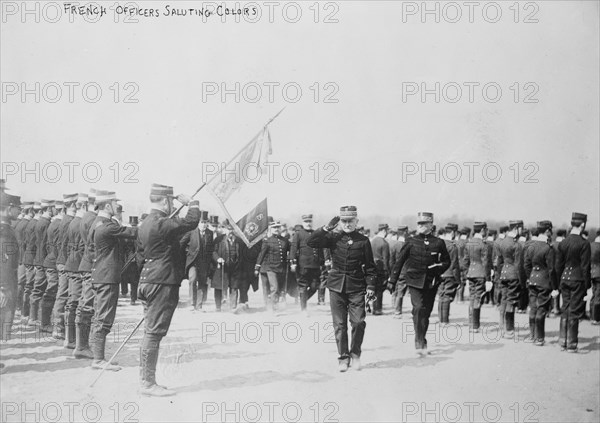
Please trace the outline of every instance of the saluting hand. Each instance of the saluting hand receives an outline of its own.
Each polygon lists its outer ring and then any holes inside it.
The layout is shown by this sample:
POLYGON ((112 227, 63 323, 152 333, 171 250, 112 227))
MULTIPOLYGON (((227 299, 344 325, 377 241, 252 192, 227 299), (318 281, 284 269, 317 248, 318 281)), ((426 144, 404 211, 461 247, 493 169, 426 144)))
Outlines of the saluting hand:
POLYGON ((336 228, 340 220, 340 218, 339 216, 335 216, 335 217, 331 219, 329 223, 326 225, 325 230, 330 231, 336 228))

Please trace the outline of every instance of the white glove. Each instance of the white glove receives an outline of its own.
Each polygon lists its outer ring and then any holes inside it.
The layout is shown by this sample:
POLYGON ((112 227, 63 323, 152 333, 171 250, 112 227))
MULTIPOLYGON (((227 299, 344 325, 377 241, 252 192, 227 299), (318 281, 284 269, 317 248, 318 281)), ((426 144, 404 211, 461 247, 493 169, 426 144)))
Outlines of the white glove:
POLYGON ((485 288, 486 292, 490 292, 492 290, 493 286, 493 282, 489 281, 486 281, 485 284, 485 288))
POLYGON ((222 258, 218 258, 217 261, 217 263, 222 264, 224 263, 224 259, 222 258))
POLYGON ((555 298, 559 295, 559 291, 557 290, 553 290, 551 293, 551 297, 554 298, 555 298))
POLYGON ((293 263, 290 267, 291 272, 295 273, 296 271, 296 265, 294 264, 293 263))

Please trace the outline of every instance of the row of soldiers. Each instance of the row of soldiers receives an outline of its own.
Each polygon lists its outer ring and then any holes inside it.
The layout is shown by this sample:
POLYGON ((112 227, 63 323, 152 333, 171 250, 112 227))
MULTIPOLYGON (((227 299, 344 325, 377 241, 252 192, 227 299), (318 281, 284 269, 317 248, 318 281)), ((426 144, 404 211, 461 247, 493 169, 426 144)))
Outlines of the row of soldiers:
MULTIPOLYGON (((154 184, 150 192, 151 212, 139 223, 133 218, 129 227, 119 222, 122 211, 114 192, 102 191, 64 195, 62 201, 20 202, 19 198, 2 192, 3 236, 14 237, 14 242, 2 243, 15 249, 4 256, 16 257, 14 295, 11 287, 2 287, 3 338, 9 332, 15 307, 20 309, 23 322, 46 331, 72 349, 75 358, 92 358, 92 368, 118 371, 119 367, 104 360, 105 340, 114 322, 120 282, 128 275, 133 284, 139 281, 139 293, 145 307, 145 333, 140 352, 140 377, 142 393, 148 395, 168 395, 173 393, 156 384, 154 376, 160 341, 166 334, 179 298, 179 287, 185 276, 189 277, 193 308, 200 309, 206 296, 208 279, 214 289, 217 308, 226 300, 237 311, 247 308, 248 288, 258 289, 258 276, 262 282, 266 302, 275 309, 281 297, 286 295, 289 272, 295 273, 302 310, 314 292, 319 292, 319 300, 326 279, 342 370, 348 368, 350 357, 360 366, 360 346, 364 332, 365 292, 374 305, 374 314, 380 314, 383 290, 386 286, 395 294, 397 309, 401 313, 403 294, 410 288, 417 349, 421 354, 427 348, 424 336, 438 287, 440 292, 440 319, 447 322, 450 304, 464 277, 469 283, 471 328, 478 331, 482 299, 496 283, 503 327, 509 336, 514 333, 514 312, 522 291, 521 273, 523 268, 529 284, 532 335, 539 346, 543 344, 543 323, 550 297, 556 295, 560 279, 564 299, 561 335, 566 349, 576 350, 578 313, 571 309, 585 286, 599 278, 589 273, 590 259, 573 262, 572 256, 548 246, 553 227, 549 221, 538 222, 539 233, 531 247, 525 248, 517 240, 524 230, 522 221, 511 221, 506 235, 495 242, 489 241, 486 222, 475 222, 472 237, 463 243, 456 239, 457 225, 449 224, 435 233, 432 213, 421 213, 417 222, 417 233, 402 240, 400 235, 390 250, 387 225, 380 225, 377 236, 370 240, 358 231, 356 207, 347 206, 325 227, 312 230, 312 215, 304 215, 302 224, 290 239, 281 233, 282 225, 270 219, 268 237, 248 249, 235 235, 228 221, 219 227, 217 236, 208 227, 212 220, 187 196, 174 196, 172 187, 154 184), (174 198, 189 207, 185 219, 172 215, 174 198), (353 328, 352 354, 348 350, 347 321, 349 314, 353 328), (10 222, 16 209, 22 218, 13 226, 10 222)), ((586 215, 573 214, 571 234, 582 240, 586 215)), ((598 322, 598 291, 594 282, 593 321, 598 322)))

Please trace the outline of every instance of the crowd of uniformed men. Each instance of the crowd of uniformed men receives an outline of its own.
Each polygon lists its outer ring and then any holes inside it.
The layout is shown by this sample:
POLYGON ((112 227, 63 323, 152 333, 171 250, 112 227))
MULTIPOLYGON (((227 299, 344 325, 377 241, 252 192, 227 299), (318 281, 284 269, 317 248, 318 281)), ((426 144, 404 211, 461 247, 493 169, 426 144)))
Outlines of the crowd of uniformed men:
POLYGON ((179 299, 179 287, 186 278, 189 282, 191 311, 205 311, 209 287, 213 289, 216 312, 224 307, 238 314, 248 310, 248 291, 262 289, 265 308, 275 311, 288 296, 299 302, 301 310, 306 313, 308 300, 316 293, 319 305, 325 305, 325 289, 329 290, 330 306, 337 345, 339 370, 360 369, 361 348, 366 326, 366 312, 381 316, 384 290, 392 292, 395 317, 402 317, 404 295, 410 293, 417 355, 427 356, 426 332, 437 294, 439 322, 447 325, 453 300, 464 301, 468 286, 469 330, 479 332, 482 304, 490 302, 497 305, 499 328, 508 339, 515 336, 515 313, 529 313, 529 340, 535 345, 544 346, 546 315, 560 316, 559 347, 569 352, 577 352, 579 322, 586 317, 585 295, 590 288, 590 323, 600 324, 600 230, 592 241, 588 239, 586 214, 572 213, 570 229, 555 230, 551 222, 544 220, 528 231, 520 220, 513 220, 497 230, 488 229, 486 222, 474 222, 472 229, 450 223, 436 230, 432 213, 418 213, 415 231, 403 226, 393 229, 381 223, 372 239, 358 223, 358 212, 355 206, 345 206, 327 225, 313 230, 313 215, 302 215, 302 224, 289 228, 270 217, 267 236, 250 248, 236 236, 230 223, 199 209, 199 203, 184 195, 175 196, 172 187, 153 183, 150 194, 150 211, 139 218, 133 215, 126 224, 122 220, 123 208, 114 192, 92 190, 88 193, 65 194, 61 200, 20 201, 20 197, 8 193, 2 180, 0 209, 2 254, 0 292, 0 337, 7 341, 15 322, 47 333, 79 359, 92 359, 92 368, 118 371, 120 367, 105 360, 105 342, 115 320, 118 298, 131 290, 130 299, 133 306, 139 297, 144 307, 144 334, 140 349, 140 393, 151 396, 170 396, 174 392, 156 383, 155 375, 160 343, 168 330, 179 299), (185 217, 178 217, 174 199, 188 207, 185 217), (350 345, 348 339, 348 319, 351 326, 350 345))

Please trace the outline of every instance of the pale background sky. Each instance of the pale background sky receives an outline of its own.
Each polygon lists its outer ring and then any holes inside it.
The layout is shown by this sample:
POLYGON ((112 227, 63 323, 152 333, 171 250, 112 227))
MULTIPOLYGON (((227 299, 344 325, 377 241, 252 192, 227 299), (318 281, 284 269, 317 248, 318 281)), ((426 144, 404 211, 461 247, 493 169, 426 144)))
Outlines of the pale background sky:
MULTIPOLYGON (((303 17, 297 24, 286 23, 279 7, 271 24, 264 15, 258 24, 186 17, 139 18, 139 23, 114 23, 112 10, 97 23, 69 23, 67 15, 58 23, 21 23, 20 16, 3 16, 1 32, 1 80, 5 83, 95 82, 103 88, 102 100, 95 104, 86 103, 77 88, 73 105, 66 100, 66 87, 59 103, 20 101, 20 96, 9 96, 1 105, 1 160, 34 166, 35 162, 98 162, 104 173, 96 188, 117 190, 129 215, 145 210, 151 182, 174 185, 176 190, 191 193, 201 184, 203 162, 226 161, 259 131, 262 125, 285 105, 287 110, 271 125, 274 162, 298 162, 303 172, 299 183, 287 183, 278 170, 273 183, 250 186, 269 201, 269 213, 291 223, 304 213, 313 212, 320 223, 336 214, 340 205, 357 204, 364 223, 373 226, 382 219, 394 224, 423 210, 432 211, 443 222, 445 217, 496 221, 520 218, 532 223, 543 218, 566 224, 572 211, 587 212, 592 225, 599 225, 599 22, 597 1, 537 1, 539 24, 514 23, 510 2, 503 2, 503 16, 497 24, 486 23, 477 8, 474 23, 435 23, 430 15, 424 25, 416 15, 402 23, 402 2, 374 1, 339 2, 338 23, 314 23, 310 3, 302 3, 303 17), (423 184, 417 174, 403 183, 401 162, 445 163, 449 162, 497 162, 504 173, 499 183, 486 183, 478 167, 474 183, 468 183, 465 166, 462 181, 435 183, 432 176, 423 184), (477 88, 473 104, 466 100, 466 87, 459 103, 421 102, 418 95, 402 101, 402 82, 450 83, 497 82, 504 92, 496 104, 486 102, 477 88), (236 84, 274 82, 299 84, 304 92, 300 102, 287 104, 278 88, 271 104, 264 88, 262 101, 236 103, 231 95, 224 104, 217 95, 202 102, 202 82, 236 84), (137 104, 114 103, 109 87, 116 82, 138 84, 137 104), (314 103, 310 88, 316 82, 338 84, 337 104, 314 103), (537 104, 514 103, 511 84, 532 82, 538 85, 537 104), (323 167, 317 184, 310 167, 314 162, 338 164, 337 183, 325 184, 323 167), (126 162, 138 163, 137 184, 123 183, 126 162), (526 162, 538 163, 537 183, 524 184, 526 162), (116 161, 122 165, 119 183, 115 183, 109 166, 116 161), (515 184, 510 166, 515 162, 521 163, 520 182, 515 184)), ((87 191, 90 186, 77 170, 74 183, 68 183, 66 167, 60 182, 52 183, 7 175, 7 185, 26 199, 52 198, 66 192, 87 191)), ((200 8, 203 3, 147 1, 137 5, 163 10, 166 4, 200 8)), ((218 211, 207 193, 200 194, 201 207, 218 211)))

